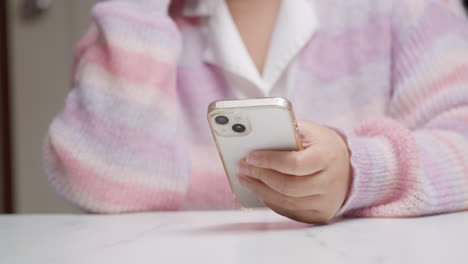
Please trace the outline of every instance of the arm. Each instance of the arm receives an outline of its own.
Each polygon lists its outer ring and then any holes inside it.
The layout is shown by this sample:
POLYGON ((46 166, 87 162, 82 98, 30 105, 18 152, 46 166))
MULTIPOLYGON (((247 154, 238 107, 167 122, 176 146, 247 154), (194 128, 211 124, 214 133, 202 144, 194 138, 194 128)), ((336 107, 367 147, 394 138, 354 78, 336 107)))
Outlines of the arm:
POLYGON ((180 52, 181 40, 176 26, 167 13, 169 1, 128 1, 108 1, 97 4, 92 10, 93 20, 92 27, 77 46, 74 67, 73 88, 67 98, 64 110, 52 123, 45 146, 45 167, 52 185, 66 198, 86 210, 94 212, 121 212, 147 210, 170 210, 179 208, 188 183, 189 171, 188 156, 182 147, 178 121, 176 83, 176 63, 180 52))
POLYGON ((300 151, 254 151, 239 166, 239 182, 254 192, 274 211, 295 220, 312 223, 327 223, 336 215, 383 217, 405 217, 468 210, 468 24, 460 4, 444 0, 422 1, 401 0, 396 2, 394 56, 392 61, 393 77, 393 89, 386 117, 364 123, 348 134, 306 121, 298 123, 304 149, 300 151))
MULTIPOLYGON (((348 144, 352 154, 351 161, 354 173, 354 179, 349 199, 342 209, 340 214, 360 216, 405 217, 459 211, 468 209, 468 22, 458 1, 419 1, 425 4, 419 7, 413 5, 411 11, 415 18, 409 22, 410 26, 402 29, 398 24, 408 23, 409 14, 400 13, 395 16, 396 34, 394 50, 393 81, 394 89, 388 111, 388 118, 366 122, 355 129, 354 133, 348 135, 348 144)), ((399 1, 412 6, 411 1, 399 1)))

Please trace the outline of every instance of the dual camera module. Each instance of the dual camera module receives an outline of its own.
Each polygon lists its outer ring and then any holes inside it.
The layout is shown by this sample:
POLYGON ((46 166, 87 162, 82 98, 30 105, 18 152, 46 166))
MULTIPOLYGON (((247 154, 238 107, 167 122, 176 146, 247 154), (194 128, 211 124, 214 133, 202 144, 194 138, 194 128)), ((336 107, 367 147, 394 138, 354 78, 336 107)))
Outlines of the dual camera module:
MULTIPOLYGON (((220 125, 225 125, 229 124, 230 121, 228 117, 222 115, 215 117, 215 122, 220 125)), ((235 124, 231 127, 233 131, 238 133, 242 133, 246 131, 246 127, 244 125, 240 124, 235 124)))

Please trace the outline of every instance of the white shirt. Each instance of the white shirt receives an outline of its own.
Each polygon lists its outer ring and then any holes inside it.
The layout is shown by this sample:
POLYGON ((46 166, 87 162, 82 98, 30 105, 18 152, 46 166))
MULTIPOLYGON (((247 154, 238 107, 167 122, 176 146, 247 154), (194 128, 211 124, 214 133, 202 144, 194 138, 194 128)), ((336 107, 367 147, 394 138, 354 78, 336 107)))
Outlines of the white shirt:
POLYGON ((238 98, 246 98, 272 96, 286 96, 288 90, 292 84, 291 68, 294 67, 294 59, 301 49, 307 44, 318 27, 318 21, 315 11, 313 0, 293 0, 283 1, 278 15, 265 65, 263 75, 258 71, 244 44, 230 13, 225 0, 192 0, 187 3, 184 10, 185 15, 205 16, 209 17, 207 27, 209 40, 208 45, 203 56, 206 62, 219 66, 226 72, 227 81, 233 89, 234 95, 238 98))

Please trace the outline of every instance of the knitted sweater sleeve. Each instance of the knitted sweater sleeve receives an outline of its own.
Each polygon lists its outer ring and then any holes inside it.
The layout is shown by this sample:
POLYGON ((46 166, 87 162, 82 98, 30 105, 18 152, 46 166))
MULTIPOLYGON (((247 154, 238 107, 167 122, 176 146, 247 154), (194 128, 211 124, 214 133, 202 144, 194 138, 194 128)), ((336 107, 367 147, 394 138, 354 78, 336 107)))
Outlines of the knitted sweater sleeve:
POLYGON ((427 0, 409 1, 396 1, 402 5, 395 7, 395 27, 394 32, 392 93, 386 118, 364 122, 346 136, 352 156, 351 161, 353 167, 354 177, 350 195, 339 214, 353 216, 396 217, 417 216, 459 211, 468 209, 468 21, 458 1, 427 0))
POLYGON ((144 0, 115 0, 98 3, 92 10, 93 24, 76 49, 72 89, 67 98, 63 112, 56 117, 50 127, 44 150, 44 162, 51 184, 66 198, 87 211, 109 213, 148 210, 170 210, 179 208, 189 180, 189 168, 187 155, 182 146, 178 119, 176 85, 176 66, 181 47, 180 33, 168 13, 169 0, 148 1, 144 0))

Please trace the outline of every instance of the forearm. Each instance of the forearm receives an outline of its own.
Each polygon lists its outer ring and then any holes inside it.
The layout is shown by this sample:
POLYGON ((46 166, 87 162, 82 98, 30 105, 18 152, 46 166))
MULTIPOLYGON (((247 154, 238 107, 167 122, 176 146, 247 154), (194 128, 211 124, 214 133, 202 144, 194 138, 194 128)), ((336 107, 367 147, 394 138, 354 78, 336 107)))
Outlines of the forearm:
POLYGON ((189 167, 182 161, 187 160, 186 152, 176 144, 178 136, 176 81, 176 63, 180 48, 180 36, 174 23, 168 16, 163 1, 153 5, 151 10, 141 10, 138 2, 126 1, 111 1, 98 4, 93 10, 93 27, 77 48, 73 88, 66 101, 64 110, 52 123, 45 149, 45 164, 52 183, 67 198, 87 210, 97 212, 119 212, 158 209, 177 209, 184 194, 188 180, 189 167))
POLYGON ((351 159, 354 172, 354 182, 349 200, 342 209, 341 214, 365 216, 414 216, 457 211, 468 209, 468 51, 468 22, 459 2, 426 1, 423 5, 416 6, 410 1, 400 1, 413 9, 403 9, 404 15, 413 14, 405 21, 401 21, 402 15, 396 16, 393 40, 392 82, 393 88, 387 111, 387 117, 361 124, 353 131, 348 133, 347 139, 352 155, 351 159))
MULTIPOLYGON (((392 217, 415 216, 458 211, 468 209, 468 170, 466 162, 468 155, 468 135, 451 130, 445 130, 434 128, 427 128, 414 131, 410 131, 394 120, 377 120, 364 125, 353 135, 348 137, 348 143, 352 152, 351 160, 354 173, 354 180, 349 200, 341 210, 341 214, 360 216, 369 216, 392 217)), ((464 113, 468 117, 468 108, 464 113)))

